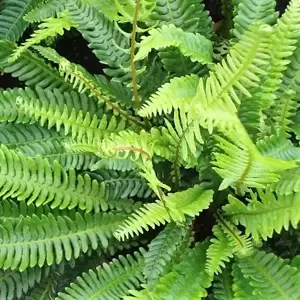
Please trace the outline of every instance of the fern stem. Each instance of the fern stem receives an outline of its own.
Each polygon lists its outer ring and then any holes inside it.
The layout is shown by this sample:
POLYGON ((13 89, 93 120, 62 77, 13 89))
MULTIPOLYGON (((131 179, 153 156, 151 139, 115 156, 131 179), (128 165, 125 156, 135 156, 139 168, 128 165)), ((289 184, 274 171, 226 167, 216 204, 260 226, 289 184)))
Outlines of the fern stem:
POLYGON ((135 53, 136 31, 138 15, 140 7, 140 0, 136 0, 136 5, 134 13, 133 21, 133 25, 131 39, 131 44, 130 57, 131 63, 132 81, 133 91, 135 107, 136 108, 138 109, 140 106, 140 102, 138 94, 137 83, 137 78, 134 59, 135 53))

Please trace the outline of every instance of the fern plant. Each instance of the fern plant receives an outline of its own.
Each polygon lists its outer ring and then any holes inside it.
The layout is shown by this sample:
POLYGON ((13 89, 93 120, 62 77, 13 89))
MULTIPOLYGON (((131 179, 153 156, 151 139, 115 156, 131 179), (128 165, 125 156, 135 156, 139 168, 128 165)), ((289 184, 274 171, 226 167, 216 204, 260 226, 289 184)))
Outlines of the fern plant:
POLYGON ((0 71, 16 78, 20 85, 0 90, 0 299, 53 299, 62 300, 81 299, 174 300, 217 299, 300 299, 299 241, 300 201, 299 101, 300 47, 300 0, 291 0, 283 15, 279 17, 275 0, 242 0, 222 1, 223 22, 215 26, 202 0, 19 0, 5 0, 0 12, 0 71), (92 74, 87 67, 63 56, 55 43, 75 31, 79 32, 86 41, 91 53, 103 66, 103 74, 92 74), (51 47, 46 45, 49 38, 54 41, 51 47))

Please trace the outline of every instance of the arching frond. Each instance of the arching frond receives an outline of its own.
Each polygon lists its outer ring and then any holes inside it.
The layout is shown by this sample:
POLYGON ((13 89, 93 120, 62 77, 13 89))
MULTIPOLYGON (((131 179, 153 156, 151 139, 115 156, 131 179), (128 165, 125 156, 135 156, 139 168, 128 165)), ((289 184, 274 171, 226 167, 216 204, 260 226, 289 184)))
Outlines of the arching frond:
POLYGON ((142 271, 144 264, 144 260, 142 254, 145 252, 140 248, 141 254, 135 251, 133 255, 121 256, 115 258, 108 264, 103 264, 103 267, 99 266, 96 270, 90 270, 86 273, 83 273, 82 276, 77 278, 78 279, 63 291, 59 293, 57 299, 60 300, 68 300, 68 299, 81 297, 83 299, 120 299, 127 294, 129 289, 139 289, 140 284, 144 282, 144 279, 142 275, 142 271))
POLYGON ((240 39, 243 33, 247 31, 252 24, 257 23, 263 23, 272 25, 275 23, 278 16, 278 12, 275 12, 276 2, 275 0, 258 0, 260 1, 254 0, 240 0, 238 6, 237 4, 234 20, 234 28, 232 29, 232 33, 236 38, 240 39))
POLYGON ((146 204, 130 216, 128 218, 115 232, 115 237, 120 240, 124 240, 132 236, 142 234, 145 230, 149 231, 149 227, 154 228, 162 224, 173 221, 181 223, 187 219, 185 215, 193 217, 197 215, 202 211, 208 208, 212 200, 213 192, 212 190, 206 190, 201 186, 196 186, 181 192, 170 194, 163 199, 154 203, 146 204))
POLYGON ((208 63, 212 62, 212 56, 213 50, 211 41, 202 36, 203 35, 185 32, 180 28, 175 27, 175 26, 171 24, 169 25, 164 25, 159 29, 151 29, 149 32, 149 36, 143 37, 141 42, 139 45, 139 50, 135 57, 135 61, 140 60, 148 56, 152 49, 156 49, 157 50, 172 46, 178 47, 182 54, 190 58, 193 62, 197 61, 203 63, 208 63))
POLYGON ((18 60, 12 63, 7 63, 10 56, 17 47, 16 45, 9 41, 0 41, 0 70, 5 73, 11 73, 12 77, 17 77, 20 81, 24 81, 27 86, 34 86, 39 87, 43 89, 52 89, 57 88, 62 92, 66 91, 70 91, 72 86, 64 81, 63 77, 60 76, 59 72, 33 53, 28 50, 25 51, 18 60))
POLYGON ((28 123, 39 122, 43 127, 47 121, 48 129, 51 129, 54 125, 58 133, 63 125, 65 135, 71 134, 72 138, 76 138, 80 141, 85 136, 88 140, 92 140, 95 138, 99 140, 112 133, 116 133, 126 128, 126 123, 123 119, 119 120, 113 116, 109 121, 105 114, 100 121, 95 114, 92 118, 89 111, 85 116, 82 111, 77 112, 73 107, 72 111, 69 114, 67 105, 64 105, 62 112, 58 106, 46 105, 40 101, 33 99, 35 100, 28 101, 20 97, 16 99, 18 110, 20 112, 17 122, 28 123))
POLYGON ((179 246, 185 234, 185 230, 183 226, 176 225, 175 223, 170 223, 153 239, 149 245, 149 251, 145 253, 145 266, 143 272, 148 285, 151 287, 157 282, 160 276, 165 275, 170 268, 170 263, 173 260, 179 246))
MULTIPOLYGON (((300 274, 297 268, 291 267, 282 259, 271 253, 267 253, 262 251, 256 251, 252 256, 241 258, 237 260, 237 265, 246 281, 249 281, 249 285, 253 287, 253 295, 266 295, 271 298, 294 299, 296 300, 299 296, 299 292, 298 287, 300 283, 300 274)), ((239 290, 235 289, 235 297, 237 297, 239 290)))
POLYGON ((54 37, 57 35, 63 35, 65 30, 70 30, 74 25, 70 19, 66 14, 62 14, 57 18, 49 18, 39 25, 39 29, 34 32, 29 39, 28 39, 20 46, 16 48, 13 54, 8 61, 11 63, 16 61, 21 55, 26 50, 32 46, 39 43, 45 39, 50 37, 54 37))
POLYGON ((29 24, 23 18, 23 16, 40 2, 40 0, 6 0, 4 3, 4 9, 0 13, 0 40, 8 40, 14 42, 18 41, 21 36, 29 24))
POLYGON ((254 240, 258 241, 261 237, 264 241, 273 236, 274 232, 279 233, 284 229, 287 230, 291 224, 293 228, 296 228, 300 219, 299 206, 299 193, 288 195, 275 195, 274 193, 268 192, 259 192, 260 199, 259 201, 256 194, 252 194, 252 198, 248 200, 248 204, 244 204, 243 202, 232 196, 229 197, 229 204, 224 206, 223 208, 227 216, 236 224, 240 224, 244 226, 247 234, 252 236, 254 240))
POLYGON ((0 238, 1 242, 0 249, 1 253, 0 258, 0 264, 2 269, 18 269, 22 271, 29 267, 57 264, 64 259, 69 260, 72 258, 78 258, 81 253, 87 252, 89 248, 96 249, 100 246, 104 248, 108 248, 108 241, 112 236, 112 232, 120 223, 124 218, 124 214, 117 214, 107 213, 101 214, 97 213, 92 215, 91 214, 81 215, 77 213, 74 221, 65 216, 54 217, 50 214, 41 216, 40 218, 34 215, 31 217, 28 216, 14 227, 8 219, 0 225, 0 238), (18 234, 19 240, 15 240, 15 233, 18 234), (18 254, 12 259, 14 252, 18 254), (38 227, 38 231, 33 229, 38 227))

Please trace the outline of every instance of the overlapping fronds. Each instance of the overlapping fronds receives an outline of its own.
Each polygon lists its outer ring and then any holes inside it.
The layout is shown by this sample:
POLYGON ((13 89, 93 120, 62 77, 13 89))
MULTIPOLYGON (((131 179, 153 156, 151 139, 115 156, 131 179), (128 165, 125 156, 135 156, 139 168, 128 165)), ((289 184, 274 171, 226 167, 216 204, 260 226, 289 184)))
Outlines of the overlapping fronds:
POLYGON ((300 192, 300 170, 298 166, 297 168, 289 170, 286 171, 281 173, 281 177, 279 181, 270 185, 270 187, 269 187, 271 191, 275 191, 278 195, 291 195, 291 194, 300 192))
POLYGON ((110 264, 105 264, 96 268, 96 270, 90 270, 86 273, 83 273, 82 276, 77 278, 78 279, 63 291, 59 293, 57 299, 60 300, 66 300, 80 297, 83 299, 120 299, 127 294, 129 289, 138 289, 144 281, 142 274, 142 270, 144 266, 144 260, 143 256, 144 250, 140 248, 140 252, 134 252, 133 255, 121 256, 112 260, 110 264))
POLYGON ((117 239, 122 240, 129 238, 131 236, 138 235, 146 230, 148 231, 149 227, 154 228, 162 224, 169 223, 173 221, 180 223, 184 222, 187 216, 193 217, 197 215, 202 211, 208 208, 212 200, 213 192, 212 190, 206 190, 201 186, 197 186, 183 191, 168 195, 162 200, 157 201, 153 203, 146 204, 134 213, 116 230, 115 235, 117 239))
POLYGON ((276 21, 278 14, 275 10, 276 2, 275 0, 241 0, 237 6, 236 13, 234 20, 234 28, 232 29, 232 33, 235 37, 239 39, 249 28, 252 24, 257 23, 263 23, 273 25, 276 21))
POLYGON ((257 145, 259 151, 265 156, 267 156, 283 160, 294 160, 299 161, 300 157, 300 149, 294 146, 291 141, 287 139, 284 135, 272 135, 274 136, 267 137, 259 141, 257 145))
POLYGON ((184 299, 189 300, 200 299, 208 295, 205 289, 210 286, 212 279, 205 271, 206 251, 207 247, 207 243, 198 243, 195 247, 184 255, 180 264, 174 266, 171 272, 160 278, 160 279, 153 289, 146 288, 140 292, 136 291, 131 291, 132 297, 130 296, 123 298, 127 300, 147 300, 170 299, 184 299))
POLYGON ((21 36, 29 24, 22 17, 42 0, 6 0, 4 3, 4 7, 0 14, 0 40, 8 40, 14 42, 18 41, 21 36))
POLYGON ((242 256, 246 256, 251 254, 252 250, 252 245, 250 240, 246 236, 242 235, 240 231, 235 226, 231 224, 227 221, 221 218, 213 228, 214 237, 212 238, 211 243, 207 251, 207 256, 206 269, 209 274, 218 274, 222 272, 222 268, 225 268, 225 263, 229 261, 234 255, 242 256))
POLYGON ((230 186, 236 187, 240 192, 245 190, 248 187, 264 188, 267 184, 278 181, 280 177, 280 172, 295 167, 295 162, 291 161, 286 161, 273 158, 262 155, 253 144, 253 147, 243 146, 243 144, 234 144, 222 138, 216 137, 219 142, 218 147, 224 151, 224 153, 215 153, 216 161, 212 163, 215 165, 214 170, 224 179, 219 189, 224 189, 230 186))
POLYGON ((88 140, 92 140, 95 138, 99 140, 108 135, 114 132, 115 133, 125 129, 127 123, 123 120, 118 120, 114 115, 109 121, 105 114, 100 121, 95 115, 92 117, 89 112, 84 115, 82 111, 78 112, 73 108, 70 114, 67 105, 64 105, 62 112, 58 106, 46 105, 40 101, 33 99, 35 100, 28 101, 20 97, 16 99, 18 110, 20 112, 17 122, 28 123, 39 122, 43 127, 47 121, 48 129, 50 129, 55 126, 57 131, 59 132, 63 126, 65 135, 71 134, 72 138, 76 138, 80 141, 85 136, 88 140))
MULTIPOLYGON (((271 253, 267 253, 262 251, 256 251, 252 256, 241 258, 237 260, 237 265, 240 271, 242 278, 238 278, 241 282, 245 281, 252 289, 252 295, 260 295, 264 298, 281 299, 297 299, 299 296, 299 292, 298 287, 300 283, 300 274, 297 268, 289 266, 285 260, 271 253)), ((241 299, 240 294, 245 292, 244 290, 240 290, 240 286, 234 285, 234 296, 241 299)))
POLYGON ((72 258, 78 258, 81 253, 87 252, 89 248, 96 249, 99 247, 108 248, 108 240, 112 237, 112 233, 124 218, 124 214, 117 214, 107 213, 101 214, 97 213, 92 215, 90 214, 81 215, 77 212, 75 220, 72 220, 66 216, 61 216, 55 217, 50 214, 41 216, 40 218, 34 215, 31 217, 27 216, 21 222, 14 226, 8 219, 0 225, 1 254, 0 266, 5 270, 9 268, 13 270, 18 269, 22 271, 30 267, 58 264, 64 259, 69 260, 72 258), (17 232, 19 240, 14 238, 17 232), (38 227, 38 231, 33 229, 38 227))
POLYGON ((156 49, 157 50, 172 46, 178 47, 182 54, 190 58, 193 62, 197 61, 203 63, 208 63, 212 62, 212 56, 213 50, 211 41, 202 36, 203 35, 185 32, 180 28, 175 27, 172 23, 169 25, 164 25, 159 29, 151 29, 149 32, 149 36, 145 37, 146 36, 142 37, 142 41, 139 45, 139 50, 135 57, 135 61, 140 60, 148 56, 152 49, 156 49))
POLYGON ((143 272, 148 285, 153 286, 160 276, 165 274, 169 271, 170 267, 170 262, 172 262, 185 233, 185 230, 183 226, 176 225, 175 223, 170 223, 153 239, 149 245, 149 251, 145 253, 145 266, 143 272))
POLYGON ((176 27, 181 28, 185 31, 190 32, 198 32, 208 38, 211 38, 213 34, 213 23, 211 18, 205 8, 202 0, 199 1, 195 0, 157 0, 155 8, 150 16, 154 23, 159 22, 158 25, 161 26, 165 24, 174 24, 176 27))
POLYGON ((34 159, 26 157, 21 153, 10 150, 3 146, 0 147, 0 156, 1 196, 8 197, 15 197, 21 201, 25 200, 29 204, 34 202, 38 207, 43 204, 50 203, 52 208, 58 207, 61 209, 67 208, 71 209, 77 206, 81 209, 89 211, 93 209, 99 210, 100 206, 105 210, 107 206, 103 197, 104 189, 100 187, 99 183, 92 179, 87 175, 82 176, 80 175, 76 176, 75 172, 72 168, 67 172, 55 161, 52 169, 48 161, 38 157, 34 159))
POLYGON ((244 226, 247 234, 252 236, 256 240, 262 239, 265 240, 272 237, 275 232, 280 233, 282 229, 287 230, 291 224, 293 228, 297 228, 298 223, 300 219, 299 206, 299 193, 287 195, 277 195, 268 191, 266 192, 259 192, 260 200, 258 198, 256 194, 252 194, 252 198, 247 201, 250 201, 246 204, 231 195, 229 198, 229 204, 224 206, 224 210, 226 214, 235 224, 240 224, 244 226))
POLYGON ((232 288, 233 282, 233 278, 231 274, 231 267, 227 265, 225 269, 223 269, 222 273, 217 275, 215 278, 213 285, 213 293, 214 299, 219 300, 230 300, 234 299, 234 296, 232 288))
POLYGON ((47 267, 39 268, 41 267, 36 267, 32 268, 29 268, 22 272, 15 270, 8 270, 0 272, 0 295, 1 299, 11 300, 15 299, 15 296, 19 298, 25 293, 26 293, 44 278, 49 274, 51 268, 47 267))
POLYGON ((62 14, 57 18, 49 18, 39 25, 39 29, 34 32, 29 39, 28 39, 20 46, 16 48, 13 54, 8 61, 11 63, 16 61, 21 55, 26 50, 34 45, 39 43, 47 38, 51 37, 55 37, 57 35, 63 35, 65 30, 70 30, 74 25, 70 19, 66 14, 62 14))
POLYGON ((56 88, 63 92, 68 90, 70 91, 72 86, 64 81, 63 77, 60 76, 59 72, 48 64, 47 64, 40 58, 28 50, 25 51, 18 60, 12 63, 7 63, 10 56, 16 48, 16 45, 9 41, 4 40, 0 42, 0 70, 5 73, 10 73, 13 77, 17 77, 20 81, 24 81, 27 86, 33 86, 40 87, 44 89, 52 89, 56 88))

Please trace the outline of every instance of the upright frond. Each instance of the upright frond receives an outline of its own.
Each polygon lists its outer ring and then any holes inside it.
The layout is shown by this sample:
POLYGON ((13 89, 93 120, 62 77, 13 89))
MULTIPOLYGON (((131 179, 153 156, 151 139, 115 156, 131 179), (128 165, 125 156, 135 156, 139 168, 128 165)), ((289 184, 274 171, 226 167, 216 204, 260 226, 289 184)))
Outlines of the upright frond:
POLYGON ((214 281, 213 286, 213 291, 214 299, 217 300, 233 300, 234 296, 232 288, 233 282, 233 277, 231 273, 231 267, 232 266, 228 265, 222 271, 222 273, 217 275, 214 281))

